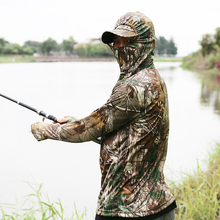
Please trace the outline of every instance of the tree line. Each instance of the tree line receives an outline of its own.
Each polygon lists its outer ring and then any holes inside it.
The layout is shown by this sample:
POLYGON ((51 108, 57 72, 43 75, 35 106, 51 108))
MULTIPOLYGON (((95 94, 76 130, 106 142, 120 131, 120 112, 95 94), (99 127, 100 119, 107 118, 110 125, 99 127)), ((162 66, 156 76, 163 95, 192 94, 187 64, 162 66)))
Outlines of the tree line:
POLYGON ((168 40, 164 37, 163 36, 159 36, 158 39, 156 36, 155 47, 155 54, 160 56, 163 55, 173 56, 177 54, 177 50, 178 50, 173 39, 168 40))
MULTIPOLYGON (((81 57, 112 57, 113 55, 109 47, 101 42, 100 39, 96 39, 96 42, 91 41, 90 43, 82 44, 78 44, 72 36, 67 39, 65 39, 59 44, 55 39, 49 38, 42 42, 33 41, 29 40, 25 42, 22 46, 16 43, 11 43, 3 38, 0 38, 0 54, 18 54, 23 55, 21 54, 30 55, 37 54, 49 56, 50 55, 57 55, 62 54, 69 55, 73 55, 81 57)), ((155 55, 177 55, 177 48, 174 43, 173 39, 167 41, 163 36, 159 36, 156 40, 155 55)))
POLYGON ((0 38, 0 54, 23 54, 32 55, 35 53, 47 55, 52 55, 53 53, 64 52, 67 54, 72 54, 74 50, 74 45, 77 44, 73 37, 69 37, 69 39, 64 39, 61 44, 58 44, 55 39, 49 38, 43 42, 31 41, 29 40, 24 43, 23 46, 18 45, 20 44, 15 43, 11 43, 7 41, 3 38, 0 38))

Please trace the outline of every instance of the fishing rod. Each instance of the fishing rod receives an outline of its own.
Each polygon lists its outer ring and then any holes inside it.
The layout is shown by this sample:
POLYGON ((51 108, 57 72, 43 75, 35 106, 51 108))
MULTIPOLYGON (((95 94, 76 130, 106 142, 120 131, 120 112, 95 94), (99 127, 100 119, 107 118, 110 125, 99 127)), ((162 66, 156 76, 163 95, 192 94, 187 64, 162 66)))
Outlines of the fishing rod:
MULTIPOLYGON (((46 114, 44 111, 40 110, 39 110, 28 105, 22 102, 16 100, 0 93, 0 97, 1 95, 2 97, 7 99, 30 110, 33 111, 38 114, 44 117, 57 123, 59 123, 57 118, 55 116, 46 114)), ((101 138, 97 138, 96 140, 92 140, 96 143, 100 144, 101 140, 101 138)))
POLYGON ((58 123, 57 118, 55 116, 46 114, 44 111, 40 110, 39 110, 28 105, 22 102, 16 100, 5 95, 1 94, 0 95, 1 96, 9 100, 30 110, 33 111, 42 116, 45 118, 46 118, 55 122, 58 123))

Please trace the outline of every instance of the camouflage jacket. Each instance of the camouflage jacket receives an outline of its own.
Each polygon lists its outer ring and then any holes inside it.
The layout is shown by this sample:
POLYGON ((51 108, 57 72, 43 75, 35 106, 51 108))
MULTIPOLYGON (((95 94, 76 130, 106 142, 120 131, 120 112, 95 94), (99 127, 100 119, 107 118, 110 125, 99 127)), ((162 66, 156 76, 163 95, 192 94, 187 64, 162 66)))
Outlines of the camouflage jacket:
POLYGON ((58 124, 48 124, 46 128, 46 133, 49 138, 69 142, 82 142, 94 140, 101 136, 100 164, 102 177, 101 183, 101 187, 96 214, 104 216, 135 217, 141 217, 151 215, 160 212, 174 202, 174 198, 165 182, 163 170, 167 152, 169 129, 169 122, 168 103, 166 85, 155 68, 153 63, 154 35, 154 30, 152 22, 146 17, 140 13, 128 13, 117 21, 116 27, 122 23, 128 24, 137 31, 137 36, 127 45, 121 48, 114 48, 110 46, 119 64, 121 73, 118 81, 113 89, 110 97, 106 103, 86 117, 82 119, 62 125, 58 124))

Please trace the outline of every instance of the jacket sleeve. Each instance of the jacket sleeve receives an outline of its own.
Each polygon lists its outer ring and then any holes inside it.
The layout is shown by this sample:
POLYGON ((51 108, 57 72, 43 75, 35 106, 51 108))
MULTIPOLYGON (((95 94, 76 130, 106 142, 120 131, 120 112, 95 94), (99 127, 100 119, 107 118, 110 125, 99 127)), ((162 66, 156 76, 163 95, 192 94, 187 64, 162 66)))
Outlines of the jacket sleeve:
POLYGON ((46 128, 46 134, 48 138, 70 142, 79 142, 92 141, 103 135, 103 134, 111 132, 120 128, 124 126, 140 114, 140 108, 135 87, 128 83, 124 82, 115 86, 109 99, 106 104, 99 108, 93 112, 88 116, 82 119, 62 125, 58 124, 48 124, 46 128))

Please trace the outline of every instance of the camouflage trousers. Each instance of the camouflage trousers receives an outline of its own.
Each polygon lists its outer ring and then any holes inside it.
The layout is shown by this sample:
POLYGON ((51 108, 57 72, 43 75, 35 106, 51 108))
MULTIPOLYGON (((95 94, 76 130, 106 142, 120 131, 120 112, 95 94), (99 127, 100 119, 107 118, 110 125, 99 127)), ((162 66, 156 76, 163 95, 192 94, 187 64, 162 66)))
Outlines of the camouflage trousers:
MULTIPOLYGON (((164 215, 159 217, 153 220, 174 220, 175 218, 175 214, 174 210, 173 210, 169 212, 164 215)), ((102 217, 101 220, 131 220, 132 218, 128 218, 116 217, 102 217)), ((143 220, 146 218, 144 217, 140 218, 133 218, 134 220, 140 220, 138 219, 142 220, 143 218, 143 220)), ((99 219, 96 215, 96 220, 100 220, 99 219)))
POLYGON ((174 220, 175 218, 175 213, 173 209, 172 211, 171 211, 164 215, 155 219, 156 220, 174 220))

